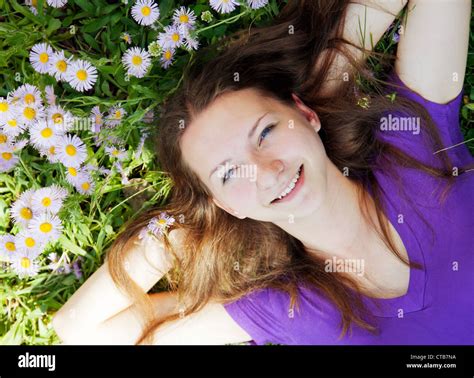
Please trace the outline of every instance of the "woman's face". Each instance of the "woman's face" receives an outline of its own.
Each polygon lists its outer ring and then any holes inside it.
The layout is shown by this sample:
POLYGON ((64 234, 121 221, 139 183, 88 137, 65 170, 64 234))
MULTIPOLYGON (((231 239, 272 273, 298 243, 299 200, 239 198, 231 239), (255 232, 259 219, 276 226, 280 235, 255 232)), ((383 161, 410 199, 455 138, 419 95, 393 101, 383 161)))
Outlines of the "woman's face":
POLYGON ((215 203, 224 210, 239 218, 249 218, 261 221, 275 222, 288 221, 289 216, 296 218, 306 216, 316 211, 326 197, 326 168, 328 160, 318 133, 320 125, 317 115, 294 95, 295 106, 290 107, 270 98, 264 97, 255 88, 225 93, 219 97, 187 126, 180 142, 184 160, 211 191, 215 203), (283 199, 273 203, 286 189, 292 189, 283 199), (301 166, 301 173, 293 189, 291 183, 297 176, 301 166))

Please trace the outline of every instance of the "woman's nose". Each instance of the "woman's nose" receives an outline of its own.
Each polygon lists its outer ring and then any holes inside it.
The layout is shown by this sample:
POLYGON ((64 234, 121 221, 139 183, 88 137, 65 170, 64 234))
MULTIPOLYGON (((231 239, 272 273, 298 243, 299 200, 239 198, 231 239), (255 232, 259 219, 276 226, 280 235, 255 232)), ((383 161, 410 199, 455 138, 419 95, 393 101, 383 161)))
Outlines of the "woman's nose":
POLYGON ((256 179, 258 188, 263 191, 268 189, 273 188, 278 184, 279 178, 279 174, 283 171, 284 165, 280 160, 272 160, 271 162, 265 163, 261 163, 257 165, 256 179))

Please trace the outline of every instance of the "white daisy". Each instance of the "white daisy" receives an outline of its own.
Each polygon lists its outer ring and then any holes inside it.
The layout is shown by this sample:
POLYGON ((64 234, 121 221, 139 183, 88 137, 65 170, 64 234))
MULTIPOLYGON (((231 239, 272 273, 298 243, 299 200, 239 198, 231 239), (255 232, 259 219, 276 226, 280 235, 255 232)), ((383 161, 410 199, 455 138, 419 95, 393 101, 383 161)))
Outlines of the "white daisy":
POLYGON ((57 214, 62 206, 64 200, 68 194, 66 189, 54 184, 48 187, 44 187, 36 190, 32 197, 31 202, 31 206, 34 214, 38 213, 49 212, 53 214, 57 214))
POLYGON ((104 121, 103 120, 103 114, 100 110, 100 106, 94 106, 91 110, 91 116, 94 127, 93 130, 97 134, 101 129, 103 125, 104 121))
POLYGON ((29 84, 24 84, 10 94, 12 103, 19 105, 21 104, 26 105, 34 105, 38 106, 42 105, 41 93, 37 87, 33 85, 29 84), (18 103, 15 101, 18 100, 18 103))
POLYGON ((36 260, 37 256, 36 253, 29 252, 25 251, 20 251, 17 255, 12 261, 11 269, 21 278, 27 277, 31 277, 37 275, 40 269, 38 261, 36 260))
POLYGON ((210 0, 210 6, 215 10, 223 14, 228 13, 230 13, 235 10, 236 6, 239 5, 238 1, 234 0, 210 0))
POLYGON ((131 44, 132 43, 132 39, 129 33, 125 32, 123 34, 122 32, 121 39, 124 40, 127 44, 131 44))
POLYGON ((78 167, 86 160, 87 156, 87 150, 85 145, 81 139, 78 136, 66 134, 57 138, 57 144, 55 144, 55 148, 58 158, 63 165, 68 166, 74 167, 78 167))
POLYGON ((35 15, 39 14, 38 13, 37 8, 37 0, 25 0, 25 5, 28 5, 30 7, 30 11, 35 15))
POLYGON ((19 121, 27 126, 29 126, 35 123, 44 118, 45 114, 43 106, 29 105, 22 105, 24 106, 20 106, 18 111, 19 115, 19 121))
POLYGON ((30 127, 30 138, 31 142, 37 149, 44 148, 49 148, 57 143, 57 138, 63 134, 58 131, 54 125, 45 121, 46 120, 41 120, 36 123, 30 127))
MULTIPOLYGON (((56 103, 56 96, 54 92, 54 89, 52 85, 47 85, 45 88, 45 90, 46 98, 48 106, 54 106, 56 103)), ((53 57, 54 59, 54 54, 53 57)))
POLYGON ((193 50, 191 49, 198 50, 199 46, 199 42, 197 38, 192 36, 191 35, 189 30, 185 30, 184 33, 184 43, 183 41, 184 47, 188 50, 193 50))
POLYGON ((19 198, 15 201, 11 207, 10 212, 12 218, 14 219, 15 223, 20 224, 26 227, 31 219, 33 218, 32 200, 35 190, 33 189, 28 189, 21 194, 19 198))
POLYGON ((180 47, 183 43, 183 34, 180 30, 176 25, 170 25, 164 27, 164 32, 159 33, 157 40, 159 44, 163 49, 172 48, 174 49, 180 47))
POLYGON ((10 117, 0 123, 2 127, 2 131, 11 138, 13 138, 19 135, 26 130, 26 126, 24 121, 23 121, 18 113, 17 107, 14 107, 10 113, 10 117))
POLYGON ((97 79, 97 69, 88 62, 83 60, 77 60, 71 64, 69 68, 66 73, 66 81, 75 89, 81 92, 91 89, 95 83, 97 79))
POLYGON ((62 107, 55 105, 48 107, 46 111, 46 115, 48 123, 51 123, 56 130, 58 135, 64 135, 66 132, 71 130, 73 126, 73 116, 70 112, 65 110, 62 107))
POLYGON ((12 117, 12 113, 14 110, 14 106, 6 99, 2 98, 4 97, 0 97, 0 122, 5 122, 12 117))
POLYGON ((123 160, 127 158, 127 152, 125 149, 116 147, 105 147, 105 151, 113 158, 117 159, 118 160, 123 160))
POLYGON ((8 135, 3 132, 2 128, 0 128, 0 145, 5 144, 11 144, 11 137, 8 136, 8 135))
POLYGON ((18 251, 27 252, 37 256, 44 250, 45 242, 41 240, 41 236, 35 234, 28 229, 22 229, 16 236, 16 247, 18 251))
POLYGON ((181 8, 175 10, 173 14, 173 20, 176 25, 183 31, 185 30, 183 29, 189 29, 194 27, 196 20, 196 15, 195 15, 193 10, 190 9, 183 6, 179 7, 181 8))
POLYGON ((0 260, 10 262, 14 256, 17 250, 15 242, 15 236, 10 234, 5 234, 7 235, 0 235, 0 260))
POLYGON ((115 105, 109 109, 109 113, 106 118, 105 124, 109 127, 114 127, 120 124, 127 113, 125 110, 118 105, 115 105))
POLYGON ((58 81, 66 81, 66 73, 72 62, 72 58, 66 58, 63 50, 61 50, 53 53, 49 70, 50 75, 54 76, 58 81))
POLYGON ((12 145, 6 143, 0 145, 0 172, 7 172, 11 170, 16 166, 19 161, 19 160, 18 156, 14 154, 14 150, 12 146, 12 145))
POLYGON ((164 69, 167 69, 172 63, 174 58, 175 50, 173 49, 169 49, 169 48, 164 50, 160 59, 161 65, 164 69))
POLYGON ((160 15, 159 9, 157 5, 154 1, 150 0, 138 0, 132 8, 131 10, 132 16, 136 22, 142 25, 150 25, 154 23, 158 19, 160 15))
POLYGON ((95 184, 90 174, 84 172, 80 172, 77 177, 75 187, 78 192, 85 195, 89 195, 93 193, 95 186, 95 184))
POLYGON ((253 9, 258 9, 263 7, 267 5, 268 4, 268 0, 247 0, 248 5, 253 9))
POLYGON ((31 50, 29 56, 30 62, 35 70, 40 73, 48 73, 50 66, 51 62, 51 58, 53 54, 53 49, 48 44, 44 43, 40 43, 34 45, 31 50))
POLYGON ((68 168, 66 165, 66 179, 71 185, 76 186, 78 182, 80 176, 79 176, 82 172, 83 170, 76 167, 69 166, 68 168))
POLYGON ((136 47, 132 47, 126 51, 122 58, 122 63, 126 68, 128 74, 136 77, 140 78, 144 77, 148 69, 151 64, 150 54, 143 49, 136 47))
POLYGON ((47 0, 48 5, 52 6, 53 7, 58 8, 62 7, 67 4, 67 0, 47 0))
POLYGON ((48 242, 54 242, 61 236, 63 227, 61 222, 59 218, 55 215, 45 212, 47 213, 41 213, 39 216, 35 217, 29 222, 28 229, 30 231, 42 242, 46 244, 48 242))
POLYGON ((46 157, 47 158, 49 162, 54 163, 60 162, 59 161, 57 154, 55 145, 53 145, 46 148, 38 148, 39 151, 41 155, 46 157))

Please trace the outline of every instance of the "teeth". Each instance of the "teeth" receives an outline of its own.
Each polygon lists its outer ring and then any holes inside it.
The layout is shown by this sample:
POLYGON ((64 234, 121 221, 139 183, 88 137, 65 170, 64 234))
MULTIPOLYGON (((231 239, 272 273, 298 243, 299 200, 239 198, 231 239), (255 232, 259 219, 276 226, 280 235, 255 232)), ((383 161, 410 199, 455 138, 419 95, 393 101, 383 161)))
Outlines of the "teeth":
POLYGON ((290 193, 294 188, 295 187, 300 175, 300 171, 298 171, 294 178, 292 180, 287 188, 282 192, 278 198, 279 199, 281 199, 290 193))

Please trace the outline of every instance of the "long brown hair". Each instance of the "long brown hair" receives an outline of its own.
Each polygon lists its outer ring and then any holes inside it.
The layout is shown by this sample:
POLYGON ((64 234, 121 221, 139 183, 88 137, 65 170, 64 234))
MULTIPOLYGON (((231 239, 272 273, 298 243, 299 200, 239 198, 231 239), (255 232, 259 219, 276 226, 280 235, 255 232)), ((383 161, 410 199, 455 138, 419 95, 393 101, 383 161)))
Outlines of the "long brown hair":
MULTIPOLYGON (((430 142, 436 150, 441 149, 440 137, 426 109, 415 102, 399 97, 392 101, 381 93, 382 78, 374 78, 365 65, 357 62, 345 47, 353 45, 341 37, 348 0, 289 1, 271 26, 246 30, 234 34, 219 43, 200 50, 186 69, 183 82, 176 92, 165 104, 156 126, 155 143, 161 170, 167 174, 173 185, 168 203, 143 213, 127 225, 108 251, 108 262, 111 275, 117 286, 130 296, 142 310, 146 328, 138 343, 149 341, 155 329, 165 321, 179 318, 177 313, 165 319, 154 319, 148 297, 130 278, 124 269, 125 245, 155 216, 164 211, 184 221, 173 224, 185 230, 186 238, 178 255, 166 236, 164 240, 166 248, 174 257, 174 267, 167 276, 170 287, 178 293, 179 300, 186 304, 185 315, 198 311, 210 301, 228 303, 256 290, 270 287, 290 294, 290 307, 298 304, 298 285, 307 285, 332 301, 341 312, 341 337, 355 324, 372 332, 377 331, 363 302, 360 287, 345 274, 326 272, 324 260, 306 250, 302 243, 272 223, 234 217, 215 205, 209 190, 183 160, 179 142, 182 134, 193 119, 223 93, 250 88, 290 106, 295 106, 290 93, 295 93, 318 114, 322 125, 320 133, 328 157, 340 170, 349 169, 349 179, 358 184, 361 208, 366 214, 369 187, 376 206, 377 220, 368 219, 388 248, 407 265, 421 270, 421 265, 403 259, 390 236, 382 200, 382 194, 374 174, 374 169, 380 167, 395 174, 394 164, 415 168, 435 177, 450 179, 452 167, 446 153, 438 154, 443 167, 433 167, 415 159, 395 147, 375 137, 383 112, 401 110, 418 114, 431 138, 430 142), (339 50, 355 68, 356 75, 350 75, 335 93, 327 94, 322 91, 335 55, 339 50), (372 85, 364 94, 370 106, 356 106, 361 94, 356 92, 356 80, 364 80, 372 85)), ((393 57, 377 56, 384 65, 393 66, 393 57)))

